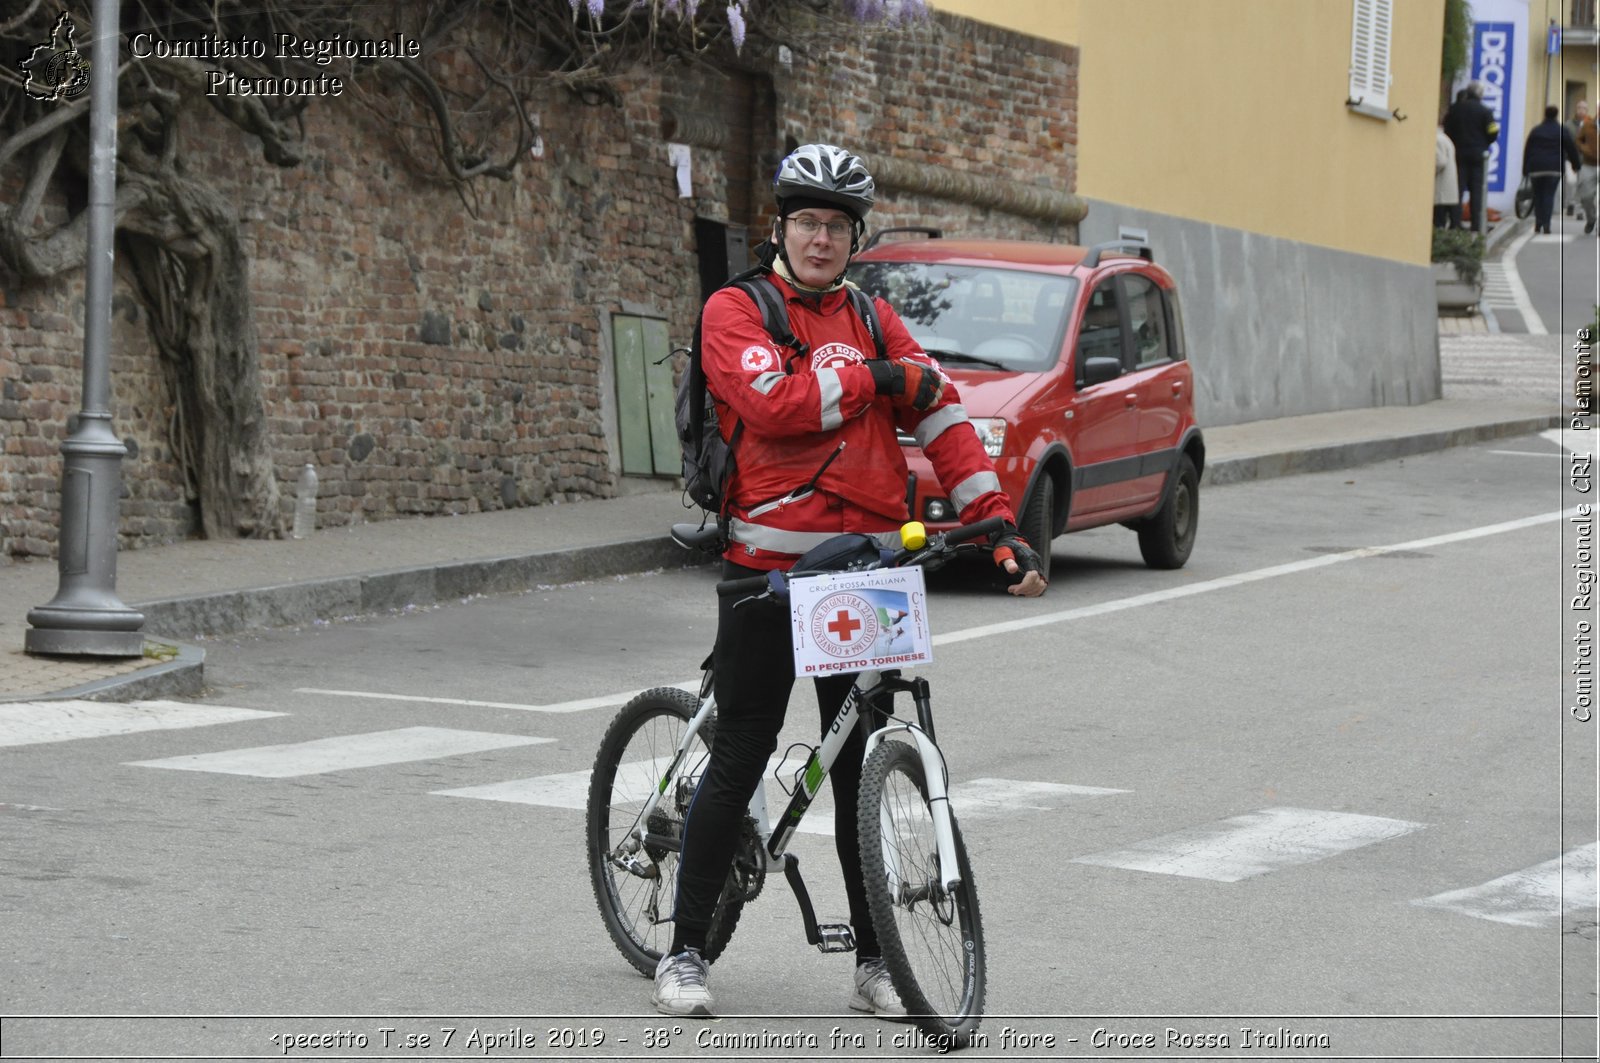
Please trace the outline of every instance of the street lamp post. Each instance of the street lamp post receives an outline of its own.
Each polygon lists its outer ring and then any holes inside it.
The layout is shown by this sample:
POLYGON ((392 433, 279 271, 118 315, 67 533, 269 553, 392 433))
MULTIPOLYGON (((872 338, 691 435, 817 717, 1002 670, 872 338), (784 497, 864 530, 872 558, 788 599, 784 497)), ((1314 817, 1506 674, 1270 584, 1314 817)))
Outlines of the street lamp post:
POLYGON ((94 0, 94 43, 90 71, 90 195, 85 304, 85 347, 82 408, 72 432, 62 444, 63 466, 58 554, 59 586, 53 601, 30 610, 24 648, 28 653, 63 655, 139 656, 143 649, 143 615, 120 602, 115 591, 119 496, 121 489, 120 463, 126 451, 111 425, 109 347, 114 251, 119 0, 94 0))

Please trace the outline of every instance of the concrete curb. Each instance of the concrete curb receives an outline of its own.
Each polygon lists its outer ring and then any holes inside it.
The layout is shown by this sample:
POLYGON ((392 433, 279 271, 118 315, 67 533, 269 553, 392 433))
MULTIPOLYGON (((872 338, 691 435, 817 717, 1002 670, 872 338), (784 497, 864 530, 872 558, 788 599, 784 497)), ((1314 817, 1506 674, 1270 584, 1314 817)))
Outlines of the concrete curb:
POLYGON ((555 585, 662 568, 688 567, 711 562, 711 555, 687 553, 665 535, 572 549, 421 566, 186 597, 131 603, 146 616, 146 623, 188 638, 221 636, 252 629, 289 626, 384 613, 466 599, 472 596, 526 591, 540 585, 555 585))
POLYGON ((118 701, 141 700, 197 696, 203 692, 204 649, 158 636, 147 636, 145 642, 177 647, 178 653, 174 659, 133 672, 100 680, 64 690, 33 694, 0 695, 0 704, 59 700, 118 701))
POLYGON ((1334 444, 1235 458, 1209 460, 1201 483, 1213 486, 1291 475, 1343 469, 1507 437, 1534 433, 1561 426, 1564 419, 1559 413, 1543 417, 1525 418, 1393 437, 1334 444))

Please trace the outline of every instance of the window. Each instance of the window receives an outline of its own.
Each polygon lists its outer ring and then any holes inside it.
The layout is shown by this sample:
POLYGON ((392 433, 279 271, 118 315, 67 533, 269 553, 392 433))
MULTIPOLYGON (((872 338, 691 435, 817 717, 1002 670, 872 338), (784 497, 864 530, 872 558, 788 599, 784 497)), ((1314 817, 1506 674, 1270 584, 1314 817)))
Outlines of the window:
POLYGON ((1186 347, 1181 309, 1181 303, 1178 291, 1175 289, 1167 294, 1168 308, 1170 313, 1169 320, 1169 333, 1174 360, 1181 361, 1186 359, 1186 347))
POLYGON ((1161 292, 1158 286, 1145 277, 1137 275, 1126 275, 1123 280, 1129 309, 1129 323, 1134 339, 1135 367, 1144 368, 1172 360, 1172 351, 1168 339, 1167 320, 1161 292))
POLYGON ((1353 0, 1354 11, 1349 86, 1347 106, 1360 113, 1387 119, 1391 116, 1388 101, 1393 0, 1353 0))
POLYGON ((1068 309, 1074 303, 1076 280, 1052 274, 1010 269, 979 269, 935 263, 868 262, 851 265, 849 278, 870 294, 880 296, 893 306, 915 341, 940 360, 1012 371, 1040 372, 1056 364, 1060 356, 1068 309))
POLYGON ((1122 341, 1122 321, 1115 280, 1104 282, 1094 290, 1086 307, 1078 339, 1078 352, 1076 362, 1080 384, 1083 379, 1083 372, 1089 359, 1098 357, 1113 358, 1122 364, 1124 360, 1122 341))

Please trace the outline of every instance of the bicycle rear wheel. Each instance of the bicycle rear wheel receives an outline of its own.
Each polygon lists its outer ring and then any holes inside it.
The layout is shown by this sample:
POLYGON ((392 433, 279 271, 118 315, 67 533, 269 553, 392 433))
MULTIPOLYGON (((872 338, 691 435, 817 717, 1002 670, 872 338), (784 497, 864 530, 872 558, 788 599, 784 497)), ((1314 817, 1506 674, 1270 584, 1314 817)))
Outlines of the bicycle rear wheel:
MULTIPOLYGON (((591 775, 587 806, 587 855, 595 899, 607 931, 625 958, 643 975, 653 976, 662 951, 670 948, 683 819, 707 763, 715 719, 706 720, 671 779, 666 773, 699 702, 694 695, 681 689, 663 687, 642 692, 620 710, 603 737, 591 775), (651 840, 641 844, 632 836, 647 799, 659 786, 662 796, 645 827, 651 840)), ((741 913, 744 897, 731 885, 724 892, 708 934, 704 958, 714 961, 726 946, 741 913)))
POLYGON ((944 1048, 966 1047, 981 1022, 986 984, 986 966, 981 920, 972 872, 958 827, 953 834, 960 881, 953 891, 943 889, 931 807, 921 758, 914 746, 893 740, 883 742, 865 762, 859 795, 858 822, 863 869, 868 902, 886 966, 913 1023, 944 1048))

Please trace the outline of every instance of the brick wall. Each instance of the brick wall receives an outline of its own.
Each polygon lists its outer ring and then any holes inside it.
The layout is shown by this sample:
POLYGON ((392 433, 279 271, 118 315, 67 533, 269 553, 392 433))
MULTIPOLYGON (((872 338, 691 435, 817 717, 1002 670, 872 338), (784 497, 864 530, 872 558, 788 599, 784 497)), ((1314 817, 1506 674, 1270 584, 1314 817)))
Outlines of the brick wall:
MULTIPOLYGON (((729 218, 724 149, 694 148, 694 198, 679 199, 660 130, 665 110, 726 91, 716 76, 679 67, 640 72, 620 85, 623 108, 584 105, 555 92, 538 101, 545 156, 523 161, 512 181, 474 185, 475 214, 453 192, 420 181, 374 138, 372 113, 335 99, 306 111, 305 162, 288 171, 264 164, 252 142, 203 108, 190 108, 184 133, 186 166, 213 182, 236 206, 248 250, 269 436, 287 514, 299 466, 312 461, 320 472, 319 523, 328 526, 406 516, 459 513, 614 495, 620 487, 613 427, 607 427, 602 314, 641 304, 667 315, 674 341, 687 339, 698 306, 693 217, 729 218)), ((770 78, 777 128, 755 129, 758 191, 788 141, 829 140, 866 152, 1070 191, 1075 168, 1076 52, 1057 45, 940 15, 909 33, 853 30, 841 45, 797 55, 788 67, 749 55, 757 79, 770 78)), ((52 553, 59 513, 60 443, 80 402, 82 275, 28 287, 0 268, 0 555, 8 559, 52 553)), ((198 515, 172 452, 171 407, 141 309, 119 276, 113 333, 114 426, 131 447, 122 467, 121 544, 134 549, 194 535, 198 515)), ((890 195, 873 217, 876 225, 928 224, 992 235, 1071 239, 1063 226, 926 195, 890 195)))

